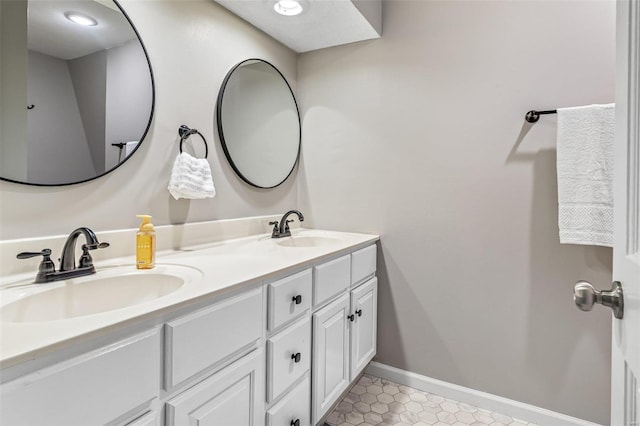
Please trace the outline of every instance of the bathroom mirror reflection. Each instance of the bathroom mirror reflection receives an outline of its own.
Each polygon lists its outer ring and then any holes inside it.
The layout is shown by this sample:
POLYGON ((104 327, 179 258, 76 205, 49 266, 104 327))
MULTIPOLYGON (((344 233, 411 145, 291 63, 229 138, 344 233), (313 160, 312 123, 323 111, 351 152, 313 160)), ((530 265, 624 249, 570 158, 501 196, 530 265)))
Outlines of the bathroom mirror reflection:
POLYGON ((0 2, 0 34, 2 41, 0 73, 1 80, 0 139, 1 178, 13 182, 44 186, 65 185, 91 180, 115 169, 134 153, 146 135, 153 114, 154 88, 151 67, 144 47, 133 25, 118 4, 111 0, 18 0, 0 2))
POLYGON ((238 176, 250 185, 261 188, 273 188, 284 182, 292 172, 299 156, 301 132, 298 107, 291 88, 279 70, 266 61, 258 59, 249 59, 238 64, 227 74, 218 97, 217 108, 217 122, 219 135, 227 159, 238 176))

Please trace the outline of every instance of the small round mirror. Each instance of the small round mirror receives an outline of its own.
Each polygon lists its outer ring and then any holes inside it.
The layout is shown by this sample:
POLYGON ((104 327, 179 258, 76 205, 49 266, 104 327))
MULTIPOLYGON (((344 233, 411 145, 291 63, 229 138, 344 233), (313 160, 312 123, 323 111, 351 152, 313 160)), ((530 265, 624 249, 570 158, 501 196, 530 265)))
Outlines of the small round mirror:
POLYGON ((217 123, 219 135, 227 159, 238 176, 250 185, 261 188, 273 188, 284 182, 292 172, 299 157, 301 133, 298 107, 291 88, 280 71, 268 62, 258 59, 250 59, 237 64, 225 77, 217 101, 217 123))

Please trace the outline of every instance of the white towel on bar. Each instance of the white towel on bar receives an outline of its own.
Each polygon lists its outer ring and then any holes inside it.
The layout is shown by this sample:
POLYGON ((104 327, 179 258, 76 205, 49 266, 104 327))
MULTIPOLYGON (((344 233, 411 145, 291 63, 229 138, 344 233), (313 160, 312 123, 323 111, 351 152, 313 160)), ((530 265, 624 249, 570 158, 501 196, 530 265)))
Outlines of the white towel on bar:
POLYGON ((191 199, 196 199, 213 198, 216 193, 212 177, 210 166, 207 160, 195 158, 185 152, 179 154, 174 163, 168 189, 171 194, 176 200, 180 198, 191 199))
POLYGON ((124 151, 124 156, 125 158, 132 154, 132 153, 138 145, 139 141, 128 141, 130 142, 125 142, 124 151))
POLYGON ((561 243, 608 246, 612 247, 613 241, 613 151, 615 120, 615 104, 605 104, 558 109, 557 148, 557 166, 559 217, 559 235, 561 243))

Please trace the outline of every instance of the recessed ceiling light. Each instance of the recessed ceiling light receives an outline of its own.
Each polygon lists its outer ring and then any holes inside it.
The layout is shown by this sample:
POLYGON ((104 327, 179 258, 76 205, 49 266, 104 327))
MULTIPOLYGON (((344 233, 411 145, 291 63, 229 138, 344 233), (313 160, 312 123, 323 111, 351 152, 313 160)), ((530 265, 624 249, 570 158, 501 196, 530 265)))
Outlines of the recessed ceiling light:
POLYGON ((294 16, 300 14, 303 10, 302 5, 296 0, 278 0, 274 6, 274 10, 278 13, 282 15, 289 16, 294 16))
POLYGON ((98 21, 86 15, 76 12, 66 12, 65 17, 69 20, 77 24, 85 26, 96 26, 98 21))

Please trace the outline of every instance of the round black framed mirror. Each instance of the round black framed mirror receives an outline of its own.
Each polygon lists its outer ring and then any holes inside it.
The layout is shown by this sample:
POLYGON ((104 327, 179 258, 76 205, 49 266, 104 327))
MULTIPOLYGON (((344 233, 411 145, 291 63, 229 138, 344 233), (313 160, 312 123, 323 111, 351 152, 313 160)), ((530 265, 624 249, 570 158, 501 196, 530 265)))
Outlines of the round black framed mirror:
POLYGON ((154 79, 148 54, 135 27, 121 6, 114 0, 30 0, 17 2, 1 2, 3 22, 0 30, 3 41, 2 60, 2 103, 0 122, 0 180, 39 186, 62 186, 90 181, 113 171, 131 157, 145 138, 151 124, 155 101, 154 79), (4 39, 10 40, 9 49, 4 48, 4 39))
POLYGON ((225 78, 218 96, 216 113, 218 132, 226 157, 236 174, 246 183, 259 188, 272 188, 281 184, 291 175, 299 158, 301 139, 301 127, 298 107, 292 90, 282 73, 274 66, 268 62, 260 59, 249 59, 241 62, 232 68, 225 78))

